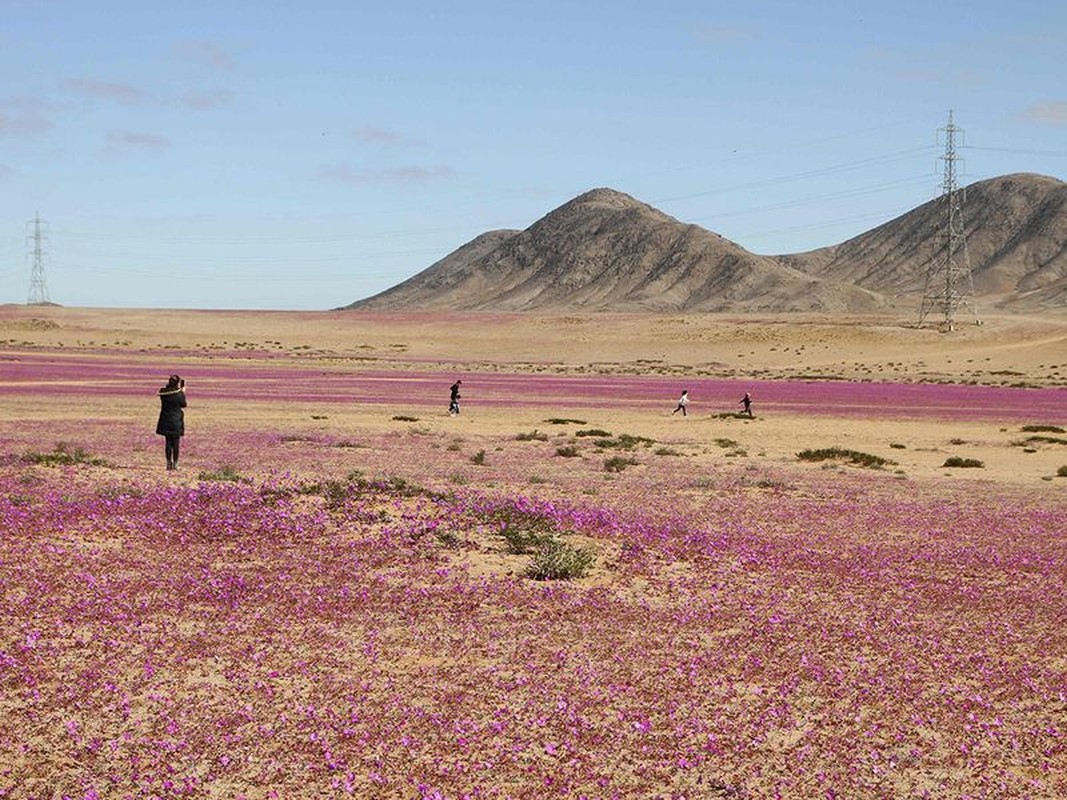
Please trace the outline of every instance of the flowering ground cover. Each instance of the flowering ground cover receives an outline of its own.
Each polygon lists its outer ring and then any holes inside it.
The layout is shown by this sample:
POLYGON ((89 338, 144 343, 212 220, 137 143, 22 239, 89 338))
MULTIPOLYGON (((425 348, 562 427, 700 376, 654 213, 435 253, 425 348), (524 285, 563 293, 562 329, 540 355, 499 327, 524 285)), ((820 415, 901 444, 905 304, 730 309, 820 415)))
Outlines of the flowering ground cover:
MULTIPOLYGON (((0 382, 0 679, 0 796, 16 798, 507 798, 923 797, 1050 798, 1067 797, 1067 510, 1062 483, 1011 484, 913 480, 887 470, 821 469, 785 462, 716 460, 682 432, 666 447, 634 441, 635 466, 607 473, 602 461, 614 452, 575 435, 583 424, 541 425, 551 436, 518 441, 515 430, 381 422, 346 430, 308 413, 395 392, 432 406, 451 375, 416 370, 363 372, 259 362, 198 364, 189 373, 195 403, 224 409, 196 419, 182 471, 164 474, 150 419, 126 418, 161 380, 146 360, 85 401, 78 360, 51 368, 42 362, 0 382), (588 575, 568 581, 535 581, 523 574, 531 555, 512 553, 506 533, 518 529, 590 550, 597 559, 588 575), (303 410, 291 418, 277 416, 285 396, 303 410), (556 449, 572 441, 579 456, 561 458, 556 449), (49 413, 27 410, 38 396, 49 413)), ((631 378, 511 375, 501 371, 471 378, 471 400, 500 410, 551 397, 567 407, 610 408, 618 415, 674 399, 673 383, 631 378)), ((997 422, 1004 402, 973 387, 916 386, 811 384, 797 414, 839 413, 855 390, 888 417, 924 402, 946 421, 982 412, 997 422)), ((1052 393, 1028 419, 1061 422, 1063 407, 1052 393)), ((770 383, 757 385, 756 399, 776 396, 770 383)), ((721 388, 729 404, 742 383, 721 388)), ((1032 389, 1006 397, 1045 398, 1032 389)))
MULTIPOLYGON (((418 367, 399 360, 395 369, 370 369, 355 363, 344 366, 242 357, 211 359, 177 358, 168 370, 187 375, 191 392, 206 400, 244 399, 327 404, 379 404, 421 409, 447 404, 447 389, 457 377, 465 378, 465 400, 486 408, 533 406, 550 410, 555 407, 588 407, 651 408, 669 405, 683 387, 689 389, 694 413, 736 412, 741 394, 752 391, 758 412, 796 413, 845 417, 921 418, 926 417, 972 420, 1060 419, 1067 411, 1067 389, 1060 387, 1034 388, 917 383, 645 377, 629 375, 558 375, 500 370, 462 374, 418 367)), ((0 395, 133 397, 149 395, 167 379, 160 369, 158 356, 98 352, 89 354, 26 352, 4 361, 0 395)))
POLYGON ((943 491, 921 496, 851 476, 819 481, 782 474, 758 487, 724 474, 695 487, 679 469, 602 491, 582 503, 524 501, 512 492, 418 491, 408 482, 289 475, 256 482, 166 484, 94 466, 40 467, 8 455, 0 472, 5 625, 0 643, 4 711, 0 720, 0 790, 13 797, 332 796, 400 797, 865 796, 1058 797, 1065 791, 1063 717, 1067 704, 1064 507, 1022 492, 975 501, 943 491), (540 519, 598 552, 594 575, 572 583, 538 583, 521 577, 522 558, 508 555, 498 534, 501 507, 525 522, 540 519))

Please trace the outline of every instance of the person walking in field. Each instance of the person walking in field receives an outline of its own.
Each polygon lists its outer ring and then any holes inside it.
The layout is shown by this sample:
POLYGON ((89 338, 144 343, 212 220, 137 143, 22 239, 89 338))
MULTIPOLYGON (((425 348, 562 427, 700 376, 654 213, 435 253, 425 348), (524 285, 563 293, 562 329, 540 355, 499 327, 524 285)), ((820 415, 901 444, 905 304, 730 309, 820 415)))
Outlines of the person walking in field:
POLYGON ((156 429, 156 433, 165 437, 165 451, 167 470, 177 470, 179 456, 180 440, 184 433, 184 409, 187 405, 184 379, 175 374, 170 376, 166 385, 158 390, 161 407, 156 429))
POLYGON ((450 392, 449 415, 458 415, 460 412, 460 406, 459 401, 461 396, 460 393, 461 380, 457 380, 450 388, 450 392))
POLYGON ((753 417, 752 408, 752 401, 749 393, 746 392, 739 403, 743 408, 742 413, 751 418, 753 417))
POLYGON ((672 415, 680 411, 683 413, 683 417, 687 415, 687 406, 689 402, 688 393, 688 389, 682 391, 680 398, 679 398, 677 406, 672 413, 672 415))

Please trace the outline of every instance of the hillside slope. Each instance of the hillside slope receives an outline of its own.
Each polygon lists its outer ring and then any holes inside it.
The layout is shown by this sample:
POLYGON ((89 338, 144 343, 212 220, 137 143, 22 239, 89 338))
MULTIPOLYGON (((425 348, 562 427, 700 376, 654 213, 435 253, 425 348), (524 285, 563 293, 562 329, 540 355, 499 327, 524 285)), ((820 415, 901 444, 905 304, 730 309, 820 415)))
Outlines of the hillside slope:
POLYGON ((621 192, 603 188, 579 195, 521 232, 502 231, 484 234, 410 279, 382 293, 348 306, 355 309, 395 310, 415 307, 460 310, 527 311, 540 310, 686 311, 762 310, 773 311, 816 311, 877 310, 887 306, 883 298, 865 289, 806 273, 771 257, 758 256, 700 226, 685 224, 621 192))
MULTIPOLYGON (((1013 174, 978 182, 966 188, 961 208, 975 297, 984 303, 1005 308, 1063 307, 1067 302, 1067 183, 1050 177, 1030 174, 1013 174)), ((779 262, 815 277, 851 284, 896 298, 921 295, 928 269, 945 255, 944 229, 945 203, 939 197, 883 225, 840 244, 810 252, 779 257, 779 262)))
MULTIPOLYGON (((483 311, 767 311, 870 312, 917 304, 930 268, 944 258, 945 201, 940 197, 846 242, 804 253, 773 256, 757 255, 709 230, 681 222, 623 193, 602 187, 583 194, 546 215, 524 231, 504 230, 486 232, 401 284, 346 307, 373 310, 433 309, 483 311)), ((962 211, 975 303, 1014 311, 1067 308, 1067 184, 1057 179, 1033 174, 1013 174, 975 183, 965 189, 962 211)))

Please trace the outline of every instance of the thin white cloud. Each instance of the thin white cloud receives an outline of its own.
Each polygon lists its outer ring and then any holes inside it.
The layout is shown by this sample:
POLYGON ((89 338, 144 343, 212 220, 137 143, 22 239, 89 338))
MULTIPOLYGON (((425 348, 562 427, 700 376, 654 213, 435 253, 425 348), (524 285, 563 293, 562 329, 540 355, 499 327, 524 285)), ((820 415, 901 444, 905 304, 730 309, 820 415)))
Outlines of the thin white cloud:
POLYGON ((168 150, 171 146, 170 140, 163 136, 155 134, 126 131, 112 131, 107 134, 105 147, 101 151, 101 155, 112 156, 120 156, 140 153, 161 152, 168 150))
POLYGON ((0 136, 10 136, 14 137, 31 136, 49 132, 54 126, 51 120, 33 112, 8 112, 0 109, 0 136))
POLYGON ((33 96, 14 96, 1 104, 11 110, 23 113, 44 115, 65 110, 65 104, 47 100, 33 96))
POLYGON ((409 137, 399 132, 390 129, 366 125, 357 128, 352 131, 353 138, 362 143, 385 146, 416 147, 425 147, 426 143, 424 141, 409 137))
POLYGON ((113 101, 122 105, 131 106, 146 102, 148 98, 144 92, 128 84, 79 78, 66 80, 63 85, 68 89, 83 95, 98 99, 113 101))
POLYGON ((203 110, 216 108, 230 104, 236 96, 234 92, 227 90, 191 90, 184 93, 181 98, 181 102, 188 108, 198 110, 203 110))
POLYGON ((1046 101, 1033 104, 1024 109, 1019 115, 1020 120, 1029 124, 1053 126, 1067 126, 1067 101, 1046 101))
POLYGON ((175 43, 175 51, 182 57, 198 64, 219 70, 228 70, 233 68, 235 63, 231 54, 220 45, 212 41, 194 40, 188 40, 175 43))
POLYGON ((316 175, 320 179, 355 184, 410 184, 453 179, 459 175, 455 170, 447 166, 424 167, 415 165, 376 169, 357 169, 345 164, 325 165, 319 168, 316 175))

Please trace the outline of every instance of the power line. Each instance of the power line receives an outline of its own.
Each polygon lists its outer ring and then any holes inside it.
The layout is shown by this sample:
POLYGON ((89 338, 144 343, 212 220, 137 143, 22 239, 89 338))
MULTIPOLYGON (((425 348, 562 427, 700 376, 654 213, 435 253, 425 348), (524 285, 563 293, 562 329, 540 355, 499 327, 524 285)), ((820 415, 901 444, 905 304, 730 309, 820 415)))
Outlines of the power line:
POLYGON ((720 213, 688 218, 694 220, 705 220, 709 219, 736 216, 742 216, 753 213, 776 210, 782 210, 800 206, 814 204, 829 200, 868 195, 925 182, 931 177, 931 173, 923 174, 872 186, 813 195, 786 201, 743 209, 737 209, 720 213))
POLYGON ((756 239, 772 235, 826 229, 868 220, 890 220, 912 209, 899 207, 894 209, 844 217, 819 222, 800 225, 781 227, 748 233, 737 237, 737 241, 756 239))
POLYGON ((797 181, 834 173, 856 170, 871 166, 888 164, 910 159, 916 154, 932 150, 932 146, 926 145, 919 147, 893 153, 830 166, 798 173, 794 173, 761 180, 682 195, 652 200, 651 203, 663 203, 702 197, 710 195, 797 181))
POLYGON ((1000 147, 989 147, 964 145, 959 148, 964 149, 991 152, 997 152, 1015 154, 1059 157, 1067 157, 1067 150, 1052 150, 1024 149, 1000 147))

